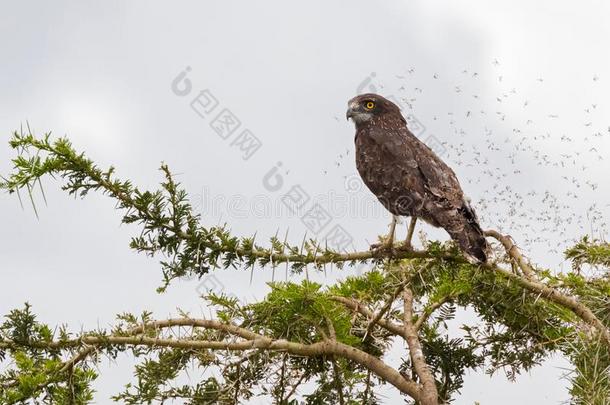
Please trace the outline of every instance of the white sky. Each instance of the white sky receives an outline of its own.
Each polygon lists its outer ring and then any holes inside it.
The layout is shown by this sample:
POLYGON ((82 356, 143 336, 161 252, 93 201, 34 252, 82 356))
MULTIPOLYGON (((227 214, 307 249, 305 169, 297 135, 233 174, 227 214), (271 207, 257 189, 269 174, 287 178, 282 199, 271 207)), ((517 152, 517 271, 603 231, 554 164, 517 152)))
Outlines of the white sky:
MULTIPOLYGON (((609 4, 602 1, 570 2, 401 1, 353 2, 183 2, 1 2, 0 21, 0 174, 9 172, 12 153, 5 145, 12 131, 27 120, 36 131, 65 135, 102 166, 116 165, 118 174, 144 187, 155 187, 161 177, 157 169, 161 161, 168 163, 204 211, 205 225, 228 221, 237 235, 271 235, 289 230, 290 240, 300 241, 306 229, 299 217, 264 211, 283 206, 278 198, 296 183, 333 215, 331 224, 343 226, 360 249, 385 230, 389 219, 357 181, 353 155, 353 126, 344 119, 347 100, 362 88, 397 97, 425 128, 422 139, 432 136, 446 148, 443 157, 457 172, 485 227, 498 227, 514 236, 537 262, 558 270, 562 269, 561 253, 574 235, 606 236, 610 200, 609 169, 610 123, 607 114, 610 104, 609 4), (188 105, 195 95, 206 88, 263 143, 250 160, 243 160, 239 151, 210 128, 210 118, 200 118, 188 105), (171 81, 189 65, 192 94, 181 98, 171 91, 171 81), (282 162, 283 189, 271 192, 262 180, 277 162, 282 162), (345 200, 349 209, 330 206, 345 200), (212 208, 208 202, 225 200, 212 208)), ((45 181, 48 208, 39 200, 40 220, 29 207, 21 211, 16 197, 0 196, 1 314, 30 301, 42 320, 51 324, 68 323, 73 329, 110 325, 118 312, 152 310, 161 318, 175 313, 178 307, 199 315, 209 313, 197 296, 198 280, 178 282, 164 295, 154 293, 161 280, 158 262, 129 251, 128 242, 137 229, 120 225, 120 216, 109 199, 94 195, 81 202, 65 195, 52 180, 45 181)), ((556 359, 510 385, 503 376, 469 375, 457 404, 559 403, 568 399, 562 359, 556 359)), ((214 274, 222 285, 244 299, 263 296, 271 270, 257 270, 251 286, 247 271, 219 271, 214 274)), ((97 381, 98 403, 105 403, 133 374, 128 360, 102 366, 106 373, 97 381)), ((421 226, 432 237, 446 239, 446 233, 421 226)), ((326 280, 346 275, 334 270, 326 280)))

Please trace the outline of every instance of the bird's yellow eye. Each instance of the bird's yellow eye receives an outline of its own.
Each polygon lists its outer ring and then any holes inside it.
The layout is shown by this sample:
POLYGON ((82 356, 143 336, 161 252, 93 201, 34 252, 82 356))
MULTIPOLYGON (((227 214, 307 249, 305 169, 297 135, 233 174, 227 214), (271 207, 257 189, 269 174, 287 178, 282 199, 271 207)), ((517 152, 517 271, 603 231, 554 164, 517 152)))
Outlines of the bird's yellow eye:
POLYGON ((367 101, 365 107, 366 105, 366 108, 370 110, 374 108, 375 104, 375 103, 371 101, 367 101))

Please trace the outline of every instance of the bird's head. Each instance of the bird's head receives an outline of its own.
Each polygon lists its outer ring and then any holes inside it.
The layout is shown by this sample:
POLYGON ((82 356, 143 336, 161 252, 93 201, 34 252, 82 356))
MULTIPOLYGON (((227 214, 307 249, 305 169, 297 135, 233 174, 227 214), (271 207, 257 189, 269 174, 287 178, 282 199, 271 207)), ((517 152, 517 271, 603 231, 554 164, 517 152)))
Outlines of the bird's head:
POLYGON ((346 117, 349 121, 350 117, 356 125, 365 123, 376 117, 380 117, 386 114, 396 114, 401 118, 400 108, 395 104, 389 100, 379 95, 371 93, 367 93, 352 98, 348 103, 348 109, 346 113, 346 117))

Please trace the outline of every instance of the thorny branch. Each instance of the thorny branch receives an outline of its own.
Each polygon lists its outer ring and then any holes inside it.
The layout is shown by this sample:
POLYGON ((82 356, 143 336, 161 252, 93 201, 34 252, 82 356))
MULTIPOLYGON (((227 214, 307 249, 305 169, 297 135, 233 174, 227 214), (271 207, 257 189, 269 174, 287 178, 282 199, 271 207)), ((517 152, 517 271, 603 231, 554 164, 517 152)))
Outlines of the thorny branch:
POLYGON ((119 346, 138 346, 175 348, 197 350, 207 349, 236 351, 261 350, 287 352, 294 355, 313 357, 318 356, 332 356, 341 357, 358 363, 395 387, 402 392, 417 400, 420 396, 420 390, 418 384, 403 377, 398 371, 387 365, 383 361, 376 357, 356 348, 334 340, 327 339, 310 344, 306 344, 279 339, 273 339, 230 324, 226 324, 214 320, 183 318, 151 322, 130 330, 126 336, 112 335, 94 335, 58 341, 20 343, 7 341, 0 342, 0 349, 11 349, 15 350, 21 347, 28 347, 42 349, 64 349, 77 348, 85 345, 98 347, 119 346), (142 333, 148 330, 152 331, 173 326, 190 326, 223 331, 242 338, 238 341, 223 341, 188 339, 172 339, 146 336, 142 333))
POLYGON ((518 275, 499 266, 491 264, 484 265, 485 267, 500 273, 506 277, 516 282, 524 288, 534 293, 537 293, 546 299, 562 306, 568 309, 588 324, 594 327, 600 334, 606 346, 610 349, 610 330, 593 312, 590 308, 578 301, 575 297, 565 294, 554 288, 545 284, 537 279, 536 273, 532 267, 527 263, 518 248, 512 242, 508 236, 503 236, 498 232, 493 230, 489 230, 484 233, 499 240, 506 249, 507 253, 518 265, 525 275, 524 277, 518 275))

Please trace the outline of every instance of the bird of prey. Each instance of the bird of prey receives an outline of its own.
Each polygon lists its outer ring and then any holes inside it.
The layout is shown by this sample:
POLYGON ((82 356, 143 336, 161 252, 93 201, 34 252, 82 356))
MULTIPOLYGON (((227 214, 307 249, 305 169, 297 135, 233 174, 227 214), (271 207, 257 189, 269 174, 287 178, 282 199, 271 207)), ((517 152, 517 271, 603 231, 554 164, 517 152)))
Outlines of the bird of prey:
POLYGON ((418 218, 436 227, 443 227, 458 244, 468 259, 474 262, 486 262, 488 247, 486 240, 475 213, 461 188, 455 173, 428 147, 410 132, 398 106, 389 100, 379 95, 370 93, 357 96, 348 102, 347 119, 352 119, 356 128, 355 140, 357 169, 364 183, 394 217, 388 239, 390 246, 394 246, 393 234, 397 216, 410 216, 411 220, 406 247, 410 249, 410 241, 415 223, 418 218))

